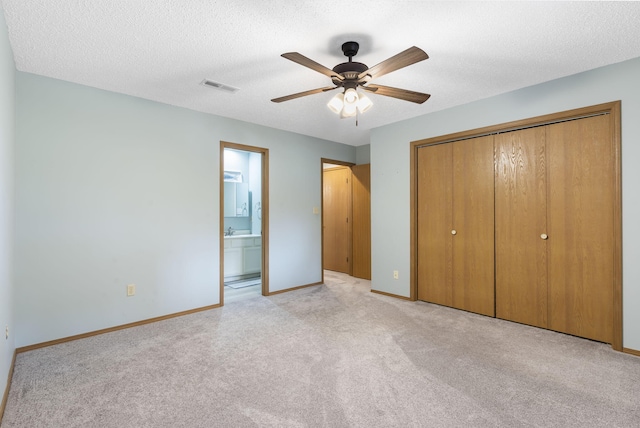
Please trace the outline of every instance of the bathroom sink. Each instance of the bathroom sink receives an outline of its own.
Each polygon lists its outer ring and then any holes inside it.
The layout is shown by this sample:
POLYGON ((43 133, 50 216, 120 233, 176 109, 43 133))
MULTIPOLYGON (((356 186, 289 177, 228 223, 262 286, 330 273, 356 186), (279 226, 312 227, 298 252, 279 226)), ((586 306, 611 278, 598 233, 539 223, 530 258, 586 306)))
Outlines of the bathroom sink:
POLYGON ((233 235, 228 236, 224 236, 225 239, 244 238, 250 238, 261 237, 261 235, 259 234, 253 234, 249 233, 243 234, 238 234, 234 233, 233 235))

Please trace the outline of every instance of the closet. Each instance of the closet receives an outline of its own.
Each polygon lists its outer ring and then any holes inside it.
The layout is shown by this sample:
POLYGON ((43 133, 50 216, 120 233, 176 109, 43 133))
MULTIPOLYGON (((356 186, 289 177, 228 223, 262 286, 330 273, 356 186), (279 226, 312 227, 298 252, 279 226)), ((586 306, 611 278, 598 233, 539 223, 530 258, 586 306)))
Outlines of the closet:
POLYGON ((414 210, 413 215, 415 282, 417 299, 613 344, 615 349, 621 349, 621 291, 619 149, 619 102, 479 130, 413 143, 414 210))

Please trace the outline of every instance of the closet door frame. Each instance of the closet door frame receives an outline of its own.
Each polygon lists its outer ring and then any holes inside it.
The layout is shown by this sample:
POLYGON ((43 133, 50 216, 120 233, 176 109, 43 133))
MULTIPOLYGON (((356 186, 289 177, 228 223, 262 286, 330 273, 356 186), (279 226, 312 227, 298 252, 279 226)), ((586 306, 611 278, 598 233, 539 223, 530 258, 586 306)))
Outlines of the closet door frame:
POLYGON ((606 103, 510 122, 410 142, 410 267, 410 300, 417 301, 417 270, 418 266, 417 253, 418 231, 417 225, 418 149, 425 146, 453 142, 488 135, 545 125, 597 115, 605 114, 609 116, 612 143, 614 147, 614 207, 614 252, 613 257, 614 263, 612 283, 613 289, 613 317, 611 321, 613 326, 613 339, 611 345, 614 350, 623 351, 622 334, 622 227, 621 194, 621 121, 620 115, 621 101, 606 103))

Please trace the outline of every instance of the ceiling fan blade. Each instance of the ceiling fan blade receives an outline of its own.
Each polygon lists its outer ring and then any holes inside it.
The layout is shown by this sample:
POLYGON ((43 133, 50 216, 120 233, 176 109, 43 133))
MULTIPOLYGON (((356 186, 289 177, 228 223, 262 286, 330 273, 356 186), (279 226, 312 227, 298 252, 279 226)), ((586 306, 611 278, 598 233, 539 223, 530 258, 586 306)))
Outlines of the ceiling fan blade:
POLYGON ((305 96, 314 94, 322 92, 325 92, 336 89, 340 86, 332 86, 330 87, 319 88, 302 92, 289 95, 277 98, 270 100, 273 102, 278 103, 298 98, 305 96))
POLYGON ((416 103, 421 104, 430 98, 430 94, 427 94, 414 91, 379 85, 370 85, 366 86, 362 86, 362 88, 375 94, 380 95, 391 97, 399 99, 416 103))
POLYGON ((332 70, 306 57, 299 53, 295 52, 291 52, 289 53, 285 53, 281 55, 283 57, 313 70, 323 74, 331 78, 334 78, 340 81, 344 80, 344 77, 332 70))
POLYGON ((373 78, 380 77, 391 72, 429 58, 427 54, 421 49, 414 46, 378 64, 359 74, 358 80, 362 79, 369 74, 373 78))

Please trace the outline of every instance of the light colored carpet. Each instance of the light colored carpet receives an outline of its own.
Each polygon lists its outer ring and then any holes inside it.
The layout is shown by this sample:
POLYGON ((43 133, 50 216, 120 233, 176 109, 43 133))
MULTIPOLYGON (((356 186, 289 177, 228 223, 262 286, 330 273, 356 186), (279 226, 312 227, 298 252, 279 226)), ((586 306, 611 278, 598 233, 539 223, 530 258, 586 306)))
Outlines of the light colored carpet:
POLYGON ((371 293, 369 282, 327 271, 326 284, 267 297, 259 296, 229 303, 222 308, 19 354, 2 427, 467 427, 640 427, 640 358, 612 351, 608 345, 421 302, 410 302, 371 293))

